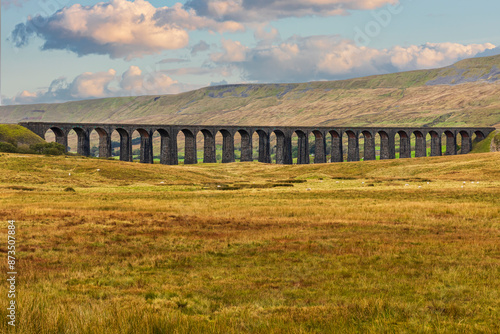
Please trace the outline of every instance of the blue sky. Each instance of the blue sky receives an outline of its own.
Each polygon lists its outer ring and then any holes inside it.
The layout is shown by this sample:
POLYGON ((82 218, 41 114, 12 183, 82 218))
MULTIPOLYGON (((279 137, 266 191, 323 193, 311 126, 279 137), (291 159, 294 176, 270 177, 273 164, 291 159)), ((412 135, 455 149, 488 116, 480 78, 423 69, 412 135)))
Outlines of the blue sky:
POLYGON ((66 101, 117 96, 172 94, 214 84, 257 82, 300 82, 343 79, 368 75, 446 66, 465 58, 497 53, 500 40, 500 1, 433 0, 199 0, 179 1, 113 0, 108 2, 60 0, 3 0, 1 16, 1 56, 2 104, 17 104, 66 101))

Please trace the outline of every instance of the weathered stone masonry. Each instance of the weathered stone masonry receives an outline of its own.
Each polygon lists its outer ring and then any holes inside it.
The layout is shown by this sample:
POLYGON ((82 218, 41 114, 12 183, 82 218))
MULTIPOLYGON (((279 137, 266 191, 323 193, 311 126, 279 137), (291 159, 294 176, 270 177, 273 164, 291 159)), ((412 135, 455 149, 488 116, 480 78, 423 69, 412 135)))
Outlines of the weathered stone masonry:
POLYGON ((132 161, 132 135, 136 130, 141 136, 140 162, 145 163, 153 163, 153 134, 158 132, 161 138, 160 163, 168 165, 178 165, 177 135, 182 132, 185 138, 185 151, 184 164, 197 164, 197 147, 196 136, 201 132, 204 138, 203 153, 203 163, 216 163, 216 151, 215 136, 220 132, 223 137, 222 163, 235 162, 234 145, 234 135, 239 132, 241 139, 241 161, 253 161, 252 137, 255 133, 259 136, 258 162, 271 163, 270 135, 274 133, 276 137, 276 164, 292 164, 292 137, 295 133, 298 137, 298 164, 310 164, 309 147, 309 136, 314 134, 315 142, 314 163, 326 163, 327 152, 326 138, 331 135, 331 162, 340 162, 344 161, 342 136, 348 137, 347 161, 360 161, 359 138, 361 134, 364 139, 364 160, 376 160, 375 139, 376 135, 380 135, 380 159, 394 159, 396 155, 395 142, 396 133, 400 138, 400 158, 411 158, 411 134, 415 135, 415 157, 426 157, 426 136, 431 135, 431 156, 441 156, 441 140, 443 133, 446 137, 446 155, 457 155, 457 134, 462 135, 461 154, 469 153, 472 147, 472 138, 474 134, 481 140, 496 129, 487 127, 477 128, 418 128, 366 127, 351 128, 345 127, 289 127, 247 126, 155 125, 120 124, 27 122, 20 124, 43 138, 49 129, 54 132, 57 142, 67 147, 67 135, 73 129, 78 137, 78 154, 90 156, 90 133, 95 130, 99 136, 99 157, 111 157, 111 135, 115 130, 120 136, 120 161, 132 161))

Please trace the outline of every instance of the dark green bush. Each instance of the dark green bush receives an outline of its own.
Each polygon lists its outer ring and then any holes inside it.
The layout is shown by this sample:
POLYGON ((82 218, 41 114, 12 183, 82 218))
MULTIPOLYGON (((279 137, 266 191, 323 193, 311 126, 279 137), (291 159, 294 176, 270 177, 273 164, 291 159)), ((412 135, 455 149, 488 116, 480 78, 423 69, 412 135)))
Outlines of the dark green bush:
POLYGON ((33 152, 37 154, 54 155, 61 155, 65 154, 65 149, 64 145, 54 142, 50 142, 52 143, 42 143, 31 145, 30 148, 33 152))
POLYGON ((0 152, 12 153, 16 153, 17 151, 17 147, 14 145, 10 143, 4 142, 0 142, 0 152))

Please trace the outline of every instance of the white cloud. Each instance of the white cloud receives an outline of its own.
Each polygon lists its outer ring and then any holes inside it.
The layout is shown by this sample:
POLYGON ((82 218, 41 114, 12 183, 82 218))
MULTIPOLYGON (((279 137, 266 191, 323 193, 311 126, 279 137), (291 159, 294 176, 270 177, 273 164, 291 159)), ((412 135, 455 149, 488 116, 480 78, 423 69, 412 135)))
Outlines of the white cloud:
POLYGON ((243 45, 238 41, 226 40, 222 39, 222 46, 224 51, 220 53, 213 53, 211 56, 211 60, 217 63, 232 63, 241 62, 246 60, 246 55, 248 48, 243 45))
POLYGON ((200 30, 205 29, 218 32, 231 32, 244 31, 245 27, 241 23, 231 20, 220 22, 211 18, 197 15, 196 11, 192 9, 186 8, 180 3, 176 3, 175 5, 169 8, 167 7, 160 8, 155 14, 154 18, 159 26, 165 26, 174 25, 189 30, 200 30))
POLYGON ((96 73, 86 72, 76 77, 70 87, 70 93, 72 97, 80 99, 106 96, 110 92, 108 87, 115 77, 117 71, 111 69, 106 72, 98 72, 96 73))
POLYGON ((305 37, 295 36, 287 40, 276 44, 249 48, 230 40, 224 40, 222 44, 223 52, 211 54, 211 60, 220 65, 231 66, 242 71, 244 79, 261 82, 300 82, 316 80, 332 80, 350 78, 361 76, 440 67, 449 65, 460 59, 471 57, 495 46, 489 43, 465 45, 453 43, 428 43, 423 45, 404 47, 399 46, 382 50, 355 45, 354 41, 343 39, 339 36, 317 36, 305 37))
POLYGON ((212 19, 197 16, 194 10, 185 10, 179 2, 172 7, 156 8, 147 1, 143 0, 113 0, 105 3, 98 3, 92 6, 84 6, 77 4, 70 7, 66 7, 46 18, 41 17, 29 18, 26 23, 18 24, 11 34, 11 39, 18 48, 27 45, 32 37, 36 35, 44 40, 43 50, 58 49, 64 49, 74 52, 80 56, 91 54, 103 54, 108 55, 112 58, 123 58, 129 60, 147 55, 160 53, 165 50, 180 49, 186 47, 189 41, 188 30, 208 29, 220 32, 229 31, 233 32, 245 29, 241 24, 234 22, 218 22, 212 19), (40 25, 36 22, 46 22, 40 25))
POLYGON ((398 3, 398 0, 188 0, 185 7, 194 9, 198 15, 212 18, 219 21, 225 21, 232 20, 238 22, 263 22, 288 17, 299 17, 315 15, 320 16, 328 16, 345 15, 352 10, 370 10, 384 6, 389 4, 394 5, 398 3))
POLYGON ((125 96, 175 94, 200 87, 182 84, 162 72, 157 71, 149 73, 144 73, 138 66, 131 66, 119 77, 115 70, 111 69, 107 71, 94 73, 88 72, 83 73, 77 76, 72 82, 68 82, 66 78, 60 78, 53 80, 49 87, 35 92, 23 91, 11 99, 3 99, 6 105, 17 104, 52 103, 86 99, 125 96))

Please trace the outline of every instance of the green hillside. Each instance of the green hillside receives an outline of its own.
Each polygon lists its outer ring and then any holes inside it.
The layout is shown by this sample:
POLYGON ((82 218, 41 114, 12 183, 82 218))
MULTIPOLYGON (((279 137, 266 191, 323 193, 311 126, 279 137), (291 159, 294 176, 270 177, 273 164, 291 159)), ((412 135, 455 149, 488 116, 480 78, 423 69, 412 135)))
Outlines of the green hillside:
POLYGON ((14 123, 22 121, 122 122, 189 124, 282 125, 298 124, 305 125, 338 125, 361 126, 377 124, 388 126, 457 126, 461 125, 476 126, 500 126, 500 56, 463 60, 451 66, 440 69, 413 71, 338 81, 331 81, 291 84, 249 84, 209 87, 176 95, 128 97, 89 100, 55 104, 39 104, 0 107, 0 123, 14 123))
POLYGON ((29 130, 21 126, 13 124, 0 124, 0 142, 4 142, 12 144, 16 146, 19 145, 24 145, 28 146, 33 144, 37 144, 45 142, 43 139, 29 130))

